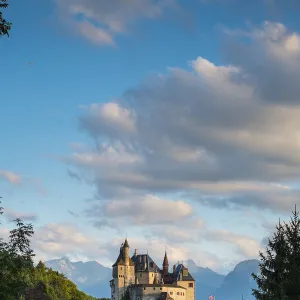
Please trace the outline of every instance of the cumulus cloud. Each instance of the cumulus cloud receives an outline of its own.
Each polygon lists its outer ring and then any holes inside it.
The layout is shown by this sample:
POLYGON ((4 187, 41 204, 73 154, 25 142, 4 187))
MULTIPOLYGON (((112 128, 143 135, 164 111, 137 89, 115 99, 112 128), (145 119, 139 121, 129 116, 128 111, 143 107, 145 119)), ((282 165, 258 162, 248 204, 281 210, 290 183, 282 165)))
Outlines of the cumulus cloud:
POLYGON ((44 186, 42 181, 40 179, 23 176, 14 172, 13 171, 0 169, 0 181, 2 180, 1 179, 6 181, 12 184, 12 185, 16 185, 20 186, 20 185, 24 188, 28 187, 33 188, 40 194, 44 196, 46 196, 47 192, 44 186))
POLYGON ((0 170, 0 178, 4 178, 2 179, 6 180, 12 184, 17 184, 21 183, 22 179, 21 176, 11 171, 7 170, 0 170))
MULTIPOLYGON (((36 260, 47 260, 67 256, 72 260, 76 260, 80 259, 86 261, 91 260, 95 260, 107 266, 111 266, 116 260, 122 242, 124 242, 124 238, 112 238, 104 239, 94 235, 84 233, 78 226, 68 223, 63 223, 59 224, 49 224, 36 228, 36 232, 33 238, 32 247, 37 255, 36 260)), ((224 267, 225 260, 215 254, 207 251, 198 245, 191 245, 186 243, 176 244, 165 239, 162 234, 155 236, 143 236, 140 234, 133 234, 128 239, 132 255, 135 248, 139 254, 144 254, 148 253, 156 262, 161 267, 165 250, 167 251, 170 265, 183 261, 185 262, 191 258, 200 266, 212 268, 213 270, 225 272, 224 270, 228 271, 228 267, 224 267)), ((236 251, 241 259, 253 257, 257 258, 258 252, 258 246, 255 241, 250 238, 240 236, 230 232, 217 231, 208 233, 211 235, 210 241, 219 243, 219 239, 228 244, 235 246, 236 251)))
POLYGON ((233 233, 227 230, 216 230, 212 231, 208 231, 206 234, 206 239, 220 242, 224 242, 232 244, 236 248, 238 253, 247 258, 258 258, 259 251, 262 251, 263 249, 260 243, 256 240, 250 237, 243 235, 233 233))
POLYGON ((100 45, 114 45, 115 43, 114 39, 115 35, 126 33, 131 25, 141 19, 152 19, 160 17, 167 11, 179 10, 179 6, 176 0, 134 0, 130 1, 118 0, 113 1, 91 0, 57 0, 57 5, 63 17, 68 19, 71 23, 77 29, 80 34, 90 41, 100 45))
POLYGON ((225 52, 228 64, 218 66, 202 57, 197 58, 189 63, 189 69, 169 68, 166 74, 156 76, 125 92, 118 102, 102 104, 93 104, 85 110, 80 119, 82 128, 86 130, 96 143, 95 149, 73 153, 66 161, 81 170, 97 188, 99 198, 107 200, 141 198, 148 194, 178 192, 189 194, 190 198, 205 204, 221 207, 243 207, 247 205, 279 211, 289 210, 299 200, 299 191, 289 183, 297 182, 300 175, 300 134, 300 92, 297 80, 300 74, 300 53, 298 33, 291 32, 282 24, 265 22, 262 27, 246 32, 227 32, 227 42, 225 52))
POLYGON ((37 221, 38 217, 36 213, 32 212, 19 212, 12 210, 8 208, 6 208, 4 214, 5 217, 10 221, 17 220, 15 219, 20 219, 26 222, 28 221, 31 222, 37 221))
POLYGON ((191 205, 183 201, 175 201, 164 199, 151 195, 148 195, 141 199, 117 201, 107 201, 104 203, 96 203, 87 211, 87 215, 95 220, 95 225, 102 226, 114 224, 113 227, 117 229, 126 226, 126 227, 130 226, 161 225, 171 224, 175 222, 189 222, 189 220, 193 215, 193 210, 191 205))
POLYGON ((69 223, 59 223, 57 224, 47 224, 43 226, 35 228, 35 234, 33 238, 32 245, 33 248, 36 252, 39 259, 45 260, 62 257, 67 255, 68 257, 73 258, 79 255, 80 256, 88 257, 91 259, 101 255, 101 253, 98 249, 99 246, 94 238, 81 231, 76 225, 69 223))

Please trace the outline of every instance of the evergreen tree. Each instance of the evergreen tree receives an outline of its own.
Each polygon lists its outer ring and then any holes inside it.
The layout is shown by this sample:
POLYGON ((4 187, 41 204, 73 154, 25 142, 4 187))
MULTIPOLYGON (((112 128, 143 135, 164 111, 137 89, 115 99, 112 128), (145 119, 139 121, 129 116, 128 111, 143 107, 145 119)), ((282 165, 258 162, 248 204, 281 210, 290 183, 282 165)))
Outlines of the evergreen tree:
POLYGON ((288 250, 288 255, 289 259, 288 264, 288 280, 286 284, 286 293, 289 298, 295 300, 300 300, 300 225, 299 213, 295 205, 295 211, 294 209, 293 214, 289 223, 285 225, 285 234, 289 249, 288 250))
POLYGON ((257 300, 300 300, 300 224, 299 215, 295 208, 290 224, 285 223, 283 225, 279 222, 272 240, 269 240, 265 255, 260 252, 261 261, 259 265, 260 267, 260 274, 251 274, 258 285, 258 289, 253 289, 253 294, 257 300))
MULTIPOLYGON (((1 10, 0 11, 0 36, 4 35, 8 35, 9 37, 9 31, 11 30, 11 26, 12 24, 6 21, 3 17, 1 10)), ((0 9, 3 9, 8 7, 7 0, 0 0, 0 9)))

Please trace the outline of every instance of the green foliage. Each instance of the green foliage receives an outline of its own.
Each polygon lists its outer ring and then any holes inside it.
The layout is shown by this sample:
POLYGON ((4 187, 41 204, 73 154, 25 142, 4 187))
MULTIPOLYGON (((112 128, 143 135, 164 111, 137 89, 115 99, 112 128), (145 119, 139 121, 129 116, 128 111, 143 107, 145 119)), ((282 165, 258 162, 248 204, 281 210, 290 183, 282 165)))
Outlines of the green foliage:
POLYGON ((300 299, 300 223, 299 214, 295 208, 290 223, 284 223, 283 225, 279 222, 272 240, 269 240, 268 245, 266 250, 266 254, 260 253, 261 260, 260 265, 260 275, 252 274, 252 275, 258 286, 258 289, 253 289, 253 295, 259 300, 295 300, 300 299))
POLYGON ((49 299, 54 300, 92 300, 96 299, 90 296, 89 296, 82 292, 78 290, 75 284, 69 280, 62 274, 58 272, 51 269, 46 268, 46 266, 41 262, 35 267, 34 276, 34 288, 27 293, 33 295, 32 290, 34 290, 37 294, 41 294, 49 296, 49 299))
MULTIPOLYGON (((11 30, 11 26, 12 24, 6 21, 3 17, 1 10, 0 11, 0 36, 5 35, 9 36, 9 31, 11 30)), ((0 0, 0 9, 3 9, 8 7, 7 0, 0 0)))
MULTIPOLYGON (((30 245, 30 239, 34 233, 32 224, 25 224, 19 219, 15 220, 16 228, 10 231, 9 239, 6 243, 0 236, 0 299, 11 300, 98 300, 78 290, 75 284, 66 278, 63 274, 49 269, 41 262, 34 268, 33 259, 34 255, 30 245)), ((0 217, 3 213, 3 209, 0 204, 0 217)))
POLYGON ((33 234, 33 228, 31 224, 25 224, 19 219, 14 221, 16 224, 16 229, 10 230, 9 242, 4 242, 2 238, 0 240, 0 299, 20 299, 21 296, 24 295, 27 288, 32 285, 33 262, 31 257, 35 256, 30 248, 30 238, 33 234))

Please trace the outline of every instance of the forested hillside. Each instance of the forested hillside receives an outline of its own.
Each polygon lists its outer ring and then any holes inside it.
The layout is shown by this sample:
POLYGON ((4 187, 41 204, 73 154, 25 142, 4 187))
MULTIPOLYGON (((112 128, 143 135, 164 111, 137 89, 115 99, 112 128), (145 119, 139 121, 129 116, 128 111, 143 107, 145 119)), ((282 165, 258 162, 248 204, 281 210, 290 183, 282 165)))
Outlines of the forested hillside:
MULTIPOLYGON (((25 224, 21 219, 15 219, 16 228, 10 231, 8 241, 5 241, 0 235, 0 299, 11 300, 93 300, 100 299, 89 296, 78 289, 76 285, 62 274, 47 267, 41 262, 34 268, 33 258, 35 255, 29 244, 34 233, 32 224, 25 224)), ((0 206, 0 217, 3 213, 3 208, 0 206)))

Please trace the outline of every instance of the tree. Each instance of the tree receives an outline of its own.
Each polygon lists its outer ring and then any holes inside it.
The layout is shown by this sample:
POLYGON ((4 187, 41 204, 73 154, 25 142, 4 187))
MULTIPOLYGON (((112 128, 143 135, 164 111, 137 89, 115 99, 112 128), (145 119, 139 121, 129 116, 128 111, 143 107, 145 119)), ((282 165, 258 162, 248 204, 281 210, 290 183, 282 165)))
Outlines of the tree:
MULTIPOLYGON (((62 274, 46 267, 41 261, 34 268, 33 259, 34 255, 30 245, 30 240, 34 233, 32 224, 25 224, 21 219, 15 220, 16 228, 10 231, 9 239, 6 243, 0 236, 0 299, 7 300, 92 300, 96 300, 96 298, 89 296, 78 290, 76 285, 62 274)), ((0 216, 4 213, 0 203, 0 216)))
POLYGON ((300 248, 300 224, 299 215, 295 208, 290 223, 278 224, 272 240, 269 240, 265 255, 260 252, 261 261, 259 265, 260 267, 260 274, 251 274, 258 285, 258 289, 253 289, 253 295, 259 300, 295 300, 300 299, 300 248))
MULTIPOLYGON (((0 242, 0 299, 14 300, 19 299, 24 296, 28 287, 32 285, 32 276, 34 268, 32 257, 34 256, 33 252, 30 247, 30 239, 34 232, 31 224, 24 224, 22 220, 17 219, 14 221, 16 224, 16 228, 10 231, 9 241, 5 242, 1 237, 0 242)), ((3 212, 2 207, 0 209, 1 215, 3 212)))
POLYGON ((288 250, 289 258, 288 265, 287 270, 288 268, 288 280, 286 284, 286 293, 290 300, 291 299, 296 300, 300 299, 300 225, 299 212, 297 212, 296 205, 289 224, 285 224, 285 234, 289 249, 288 250))
POLYGON ((1 10, 8 7, 7 0, 0 0, 0 32, 0 36, 5 35, 9 36, 9 31, 11 30, 11 26, 12 24, 6 21, 3 17, 2 12, 1 10))

